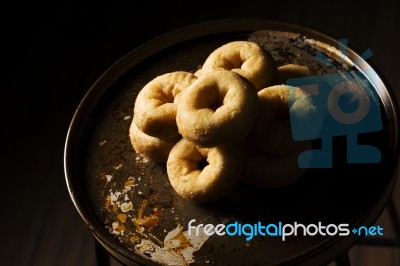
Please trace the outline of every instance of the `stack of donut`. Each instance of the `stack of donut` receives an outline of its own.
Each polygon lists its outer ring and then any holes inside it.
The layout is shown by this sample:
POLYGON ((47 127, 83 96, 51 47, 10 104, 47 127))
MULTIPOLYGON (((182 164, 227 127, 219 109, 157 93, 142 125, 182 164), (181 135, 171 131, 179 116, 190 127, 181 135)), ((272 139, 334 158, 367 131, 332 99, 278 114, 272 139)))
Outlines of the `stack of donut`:
POLYGON ((292 105, 290 112, 296 111, 306 113, 314 111, 310 98, 302 89, 281 85, 289 78, 310 75, 306 67, 291 64, 277 68, 272 56, 264 49, 256 43, 244 41, 236 41, 221 46, 211 53, 199 70, 193 73, 182 71, 168 73, 157 77, 148 83, 137 96, 134 109, 134 116, 129 133, 132 145, 136 152, 154 161, 166 164, 169 180, 172 186, 181 197, 200 203, 206 203, 222 197, 232 192, 239 179, 253 185, 269 189, 284 186, 295 182, 305 171, 297 166, 298 153, 309 147, 310 143, 296 142, 292 140, 289 113, 288 94, 293 95, 297 99, 301 99, 301 104, 292 105))

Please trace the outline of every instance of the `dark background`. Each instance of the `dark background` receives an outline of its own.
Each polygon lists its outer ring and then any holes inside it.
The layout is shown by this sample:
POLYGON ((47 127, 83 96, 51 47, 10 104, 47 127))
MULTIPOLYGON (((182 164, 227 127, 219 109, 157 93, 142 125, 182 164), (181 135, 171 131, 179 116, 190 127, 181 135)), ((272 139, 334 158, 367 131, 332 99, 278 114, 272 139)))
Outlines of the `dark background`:
MULTIPOLYGON (((126 53, 146 41, 165 33, 194 23, 225 18, 258 18, 290 22, 314 29, 335 37, 349 39, 349 45, 361 53, 369 47, 375 55, 370 60, 382 74, 399 98, 400 96, 400 56, 398 50, 400 46, 400 2, 394 0, 370 2, 330 1, 265 1, 245 0, 213 3, 209 1, 185 2, 181 5, 182 11, 168 2, 144 1, 129 5, 124 2, 85 4, 74 1, 62 1, 50 4, 20 3, 1 9, 1 96, 1 198, 2 202, 0 264, 5 265, 95 265, 95 260, 91 236, 73 206, 68 194, 63 173, 63 148, 70 120, 80 100, 93 82, 113 63, 126 53)), ((353 265, 374 265, 374 255, 382 265, 400 265, 399 249, 361 249, 351 255, 353 265)), ((399 205, 400 193, 396 193, 396 204, 399 205)))

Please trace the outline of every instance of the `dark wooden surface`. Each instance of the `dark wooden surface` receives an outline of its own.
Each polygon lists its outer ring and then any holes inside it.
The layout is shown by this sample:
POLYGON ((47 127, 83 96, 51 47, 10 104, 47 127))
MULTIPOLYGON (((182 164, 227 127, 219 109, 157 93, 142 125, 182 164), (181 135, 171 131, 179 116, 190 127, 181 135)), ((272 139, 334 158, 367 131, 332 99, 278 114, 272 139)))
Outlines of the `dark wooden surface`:
MULTIPOLYGON (((83 4, 76 1, 65 1, 44 5, 36 3, 16 4, 2 9, 1 24, 1 99, 1 195, 2 209, 0 223, 1 232, 0 265, 95 265, 94 247, 92 237, 74 208, 67 191, 63 170, 63 149, 69 123, 74 111, 83 95, 98 76, 116 60, 130 50, 156 36, 187 25, 213 19, 251 17, 284 21, 312 28, 336 37, 349 39, 349 44, 361 52, 370 47, 374 54, 372 60, 400 99, 400 53, 400 5, 397 0, 353 3, 349 1, 277 1, 273 3, 250 0, 245 1, 227 1, 217 4, 207 1, 187 2, 183 7, 184 13, 169 4, 152 1, 143 1, 129 6, 119 2, 93 5, 83 4)), ((352 265, 400 265, 400 248, 390 248, 358 246, 349 251, 352 265)), ((400 188, 398 183, 394 195, 397 208, 400 213, 400 188)), ((378 222, 390 228, 385 212, 378 222)), ((392 234, 388 228, 388 237, 392 234)))

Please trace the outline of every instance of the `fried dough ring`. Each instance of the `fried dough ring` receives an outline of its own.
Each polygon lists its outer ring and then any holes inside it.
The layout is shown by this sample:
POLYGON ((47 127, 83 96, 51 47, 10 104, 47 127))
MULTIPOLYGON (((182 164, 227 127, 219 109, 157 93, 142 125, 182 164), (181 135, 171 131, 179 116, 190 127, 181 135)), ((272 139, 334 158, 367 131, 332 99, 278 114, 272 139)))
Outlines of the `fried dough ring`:
POLYGON ((200 146, 209 147, 217 146, 244 139, 253 125, 258 111, 258 98, 253 86, 245 79, 233 72, 225 70, 217 70, 203 75, 188 87, 185 91, 181 93, 177 102, 177 125, 180 133, 186 139, 200 146))
POLYGON ((243 151, 240 145, 227 145, 210 148, 200 148, 183 138, 173 147, 168 158, 167 165, 167 171, 170 182, 172 186, 181 197, 200 203, 206 203, 222 197, 230 193, 233 189, 242 173, 243 163, 243 151))
POLYGON ((304 77, 312 75, 311 74, 311 72, 307 66, 305 66, 294 64, 289 64, 278 67, 278 71, 276 77, 276 84, 286 84, 286 83, 288 79, 304 77))
POLYGON ((243 41, 235 41, 226 44, 218 48, 210 54, 203 65, 202 70, 200 74, 219 69, 226 69, 237 73, 249 80, 253 84, 257 91, 272 84, 275 75, 277 71, 275 64, 275 62, 269 52, 265 51, 261 46, 253 42, 243 41))
POLYGON ((134 149, 137 153, 141 154, 150 160, 161 163, 165 163, 172 148, 175 144, 179 141, 180 137, 177 137, 169 139, 164 139, 150 136, 142 132, 136 125, 134 121, 132 121, 129 131, 129 135, 131 143, 134 149))
POLYGON ((191 73, 182 71, 175 72, 169 73, 157 77, 145 85, 136 98, 134 110, 134 120, 139 129, 143 132, 153 137, 172 138, 179 136, 176 124, 176 105, 174 102, 175 97, 198 78, 191 73))
POLYGON ((289 111, 288 92, 292 94, 296 101, 291 107, 291 112, 296 112, 300 115, 306 116, 315 111, 315 108, 312 103, 311 97, 299 88, 283 85, 276 85, 264 89, 258 92, 260 107, 259 114, 249 135, 248 140, 256 146, 258 150, 273 156, 287 156, 291 154, 295 151, 310 145, 307 141, 294 141, 292 135, 292 131, 289 111))

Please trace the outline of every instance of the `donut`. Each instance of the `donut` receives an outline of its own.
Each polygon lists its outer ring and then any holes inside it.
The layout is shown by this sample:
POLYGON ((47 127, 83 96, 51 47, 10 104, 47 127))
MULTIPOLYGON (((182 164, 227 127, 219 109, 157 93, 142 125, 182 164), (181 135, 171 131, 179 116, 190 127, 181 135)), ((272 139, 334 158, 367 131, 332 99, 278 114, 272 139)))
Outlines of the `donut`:
POLYGON ((304 175, 308 168, 300 168, 298 165, 298 157, 300 153, 306 149, 312 149, 309 142, 309 146, 303 149, 299 149, 286 156, 278 156, 278 157, 263 153, 251 146, 247 146, 244 151, 244 165, 243 174, 241 178, 243 181, 254 186, 266 189, 280 188, 294 183, 300 179, 304 175))
POLYGON ((167 171, 170 183, 173 188, 182 198, 194 201, 200 203, 205 203, 216 200, 230 193, 237 183, 242 173, 243 165, 243 151, 241 146, 233 144, 229 145, 224 145, 211 148, 201 148, 182 138, 172 149, 167 160, 167 171))
POLYGON ((211 147, 225 144, 244 139, 253 125, 258 111, 258 96, 252 84, 236 73, 226 70, 216 70, 202 75, 185 90, 179 96, 177 102, 177 113, 176 120, 179 132, 184 138, 198 145, 205 147, 211 147))
POLYGON ((299 149, 301 149, 309 145, 308 141, 294 141, 292 135, 292 131, 289 111, 296 114, 305 118, 316 111, 315 107, 310 96, 299 88, 283 85, 275 85, 264 89, 258 92, 260 107, 259 114, 247 139, 260 151, 273 156, 286 156, 299 149), (294 101, 289 108, 288 95, 290 92, 294 98, 294 101))
POLYGON ((194 74, 196 77, 200 77, 203 73, 204 70, 201 68, 199 69, 197 69, 194 73, 194 74))
POLYGON ((169 154, 173 146, 179 141, 180 137, 171 138, 169 139, 161 138, 150 136, 142 132, 136 125, 133 120, 129 129, 129 135, 131 143, 136 153, 142 154, 146 158, 155 162, 162 163, 166 163, 169 154))
POLYGON ((143 132, 153 137, 172 138, 179 136, 176 123, 176 105, 174 102, 175 97, 198 78, 190 72, 178 71, 176 72, 168 73, 155 78, 145 85, 136 98, 134 109, 134 120, 138 128, 143 132))
POLYGON ((295 64, 289 64, 278 67, 278 70, 275 83, 278 84, 286 84, 287 80, 289 79, 303 77, 310 76, 311 72, 307 66, 303 66, 295 64))
POLYGON ((236 41, 225 44, 213 51, 208 57, 203 65, 201 74, 218 69, 226 69, 237 73, 249 80, 253 84, 257 91, 272 84, 275 75, 277 71, 276 68, 275 63, 271 55, 259 45, 253 42, 243 41, 236 41))

